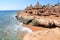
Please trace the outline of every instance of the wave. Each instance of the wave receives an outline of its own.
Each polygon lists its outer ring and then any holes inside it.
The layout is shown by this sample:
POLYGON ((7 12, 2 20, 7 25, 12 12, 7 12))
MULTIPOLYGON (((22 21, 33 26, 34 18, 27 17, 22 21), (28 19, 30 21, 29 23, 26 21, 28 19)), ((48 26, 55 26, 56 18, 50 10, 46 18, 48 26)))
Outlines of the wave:
POLYGON ((32 30, 28 28, 27 28, 22 25, 23 23, 18 21, 15 16, 17 15, 15 13, 14 15, 6 16, 0 18, 1 19, 0 22, 0 40, 21 40, 23 35, 24 34, 28 34, 26 33, 32 32, 32 30))

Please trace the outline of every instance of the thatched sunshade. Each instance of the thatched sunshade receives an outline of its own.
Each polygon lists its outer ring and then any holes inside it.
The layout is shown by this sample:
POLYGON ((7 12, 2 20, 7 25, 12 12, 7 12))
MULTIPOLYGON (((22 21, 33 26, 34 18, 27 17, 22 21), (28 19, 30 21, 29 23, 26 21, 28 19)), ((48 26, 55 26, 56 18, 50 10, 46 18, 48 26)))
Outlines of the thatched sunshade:
POLYGON ((42 8, 42 7, 39 3, 38 1, 37 4, 33 7, 36 8, 42 8))
POLYGON ((25 9, 27 10, 31 10, 33 8, 32 3, 31 5, 26 7, 25 9))

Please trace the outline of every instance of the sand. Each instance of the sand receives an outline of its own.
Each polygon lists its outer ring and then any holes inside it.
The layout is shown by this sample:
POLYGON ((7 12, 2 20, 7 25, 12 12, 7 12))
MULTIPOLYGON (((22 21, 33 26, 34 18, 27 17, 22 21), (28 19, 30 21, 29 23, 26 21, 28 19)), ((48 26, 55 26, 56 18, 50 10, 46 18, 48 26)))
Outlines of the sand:
POLYGON ((28 24, 23 24, 23 26, 24 26, 31 29, 33 31, 45 30, 49 29, 50 28, 45 28, 36 26, 26 25, 28 24))

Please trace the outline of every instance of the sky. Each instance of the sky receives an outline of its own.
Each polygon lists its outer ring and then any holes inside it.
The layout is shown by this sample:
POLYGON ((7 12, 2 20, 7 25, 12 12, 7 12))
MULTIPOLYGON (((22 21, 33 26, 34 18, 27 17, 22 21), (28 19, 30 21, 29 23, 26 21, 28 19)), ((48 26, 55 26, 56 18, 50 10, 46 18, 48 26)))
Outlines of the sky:
POLYGON ((0 0, 0 10, 22 10, 31 4, 34 5, 38 2, 37 1, 42 5, 50 4, 53 5, 57 3, 60 3, 60 0, 0 0))

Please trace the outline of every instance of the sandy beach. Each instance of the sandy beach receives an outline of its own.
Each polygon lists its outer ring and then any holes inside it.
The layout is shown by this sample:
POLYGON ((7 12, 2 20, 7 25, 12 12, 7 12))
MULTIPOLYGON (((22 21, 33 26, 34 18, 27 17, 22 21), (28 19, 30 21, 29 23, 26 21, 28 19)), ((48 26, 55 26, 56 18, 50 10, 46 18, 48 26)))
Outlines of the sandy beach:
POLYGON ((26 27, 29 28, 33 31, 45 30, 49 29, 50 28, 46 28, 35 26, 28 25, 26 24, 22 24, 26 27))

